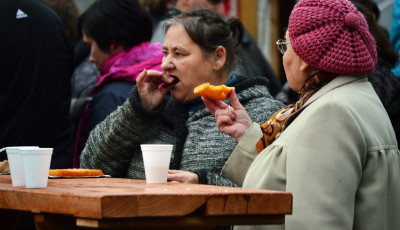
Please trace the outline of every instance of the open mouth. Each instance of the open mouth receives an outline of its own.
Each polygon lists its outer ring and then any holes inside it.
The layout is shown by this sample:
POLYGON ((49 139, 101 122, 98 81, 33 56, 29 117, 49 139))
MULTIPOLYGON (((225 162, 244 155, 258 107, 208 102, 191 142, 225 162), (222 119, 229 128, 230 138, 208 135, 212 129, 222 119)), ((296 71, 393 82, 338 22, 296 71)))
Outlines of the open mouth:
POLYGON ((170 83, 168 84, 164 84, 164 87, 167 87, 172 86, 178 83, 179 81, 180 80, 176 77, 172 75, 169 76, 175 79, 170 83))

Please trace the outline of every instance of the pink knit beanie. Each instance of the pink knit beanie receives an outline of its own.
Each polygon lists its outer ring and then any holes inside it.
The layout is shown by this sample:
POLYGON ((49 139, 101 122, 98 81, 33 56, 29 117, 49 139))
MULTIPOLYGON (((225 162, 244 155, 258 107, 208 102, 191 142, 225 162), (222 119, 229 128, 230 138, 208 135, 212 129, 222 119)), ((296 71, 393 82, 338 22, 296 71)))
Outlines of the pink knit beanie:
POLYGON ((295 53, 305 62, 321 70, 338 74, 365 75, 373 72, 377 61, 377 54, 375 41, 373 37, 369 32, 367 23, 364 16, 358 11, 354 5, 347 0, 301 0, 294 8, 290 16, 288 31, 291 45, 295 53))

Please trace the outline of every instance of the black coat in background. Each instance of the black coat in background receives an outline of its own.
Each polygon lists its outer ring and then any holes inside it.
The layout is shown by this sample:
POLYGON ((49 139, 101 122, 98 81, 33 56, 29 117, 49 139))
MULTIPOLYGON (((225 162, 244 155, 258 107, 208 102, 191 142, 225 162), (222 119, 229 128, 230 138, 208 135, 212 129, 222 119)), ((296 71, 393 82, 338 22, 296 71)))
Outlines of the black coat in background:
POLYGON ((367 76, 377 94, 381 100, 388 114, 393 126, 398 144, 400 143, 400 77, 395 77, 391 71, 391 66, 386 62, 382 58, 378 57, 378 62, 375 68, 375 71, 367 76))
MULTIPOLYGON (((51 165, 52 168, 65 168, 72 167, 73 145, 72 129, 68 113, 71 99, 71 78, 73 70, 73 44, 56 12, 39 0, 13 0, 11 1, 0 1, 0 70, 0 147, 13 146, 29 146, 50 147, 54 148, 51 165)), ((0 159, 4 159, 6 154, 1 154, 0 159)))

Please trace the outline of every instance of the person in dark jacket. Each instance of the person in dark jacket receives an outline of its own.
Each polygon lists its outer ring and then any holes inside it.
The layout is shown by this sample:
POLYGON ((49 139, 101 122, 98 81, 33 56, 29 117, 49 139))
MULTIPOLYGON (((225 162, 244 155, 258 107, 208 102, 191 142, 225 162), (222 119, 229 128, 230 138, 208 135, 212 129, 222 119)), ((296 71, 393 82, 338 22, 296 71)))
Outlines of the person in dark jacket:
POLYGON ((74 156, 74 167, 79 167, 79 156, 92 129, 126 100, 140 72, 144 69, 148 69, 161 70, 161 62, 163 55, 160 43, 150 44, 149 41, 152 35, 152 22, 149 15, 137 0, 98 0, 85 11, 81 16, 79 20, 79 26, 83 32, 83 40, 91 48, 89 60, 95 64, 100 73, 97 83, 95 87, 90 94, 92 99, 85 110, 77 133, 74 156))
MULTIPOLYGON (((0 67, 3 71, 0 75, 0 147, 11 146, 24 146, 54 147, 51 163, 51 168, 72 168, 73 146, 72 124, 69 118, 69 109, 71 97, 71 78, 73 70, 73 44, 62 22, 56 12, 50 7, 41 1, 21 0, 13 1, 0 1, 0 47, 2 54, 0 58, 0 67)), ((0 159, 4 159, 5 155, 1 155, 0 159)))
POLYGON ((282 104, 272 98, 267 87, 267 80, 263 77, 236 76, 231 73, 237 62, 235 51, 243 36, 243 26, 237 18, 231 18, 226 21, 213 11, 204 9, 195 11, 187 11, 168 20, 166 26, 166 35, 163 45, 164 58, 161 66, 163 72, 146 70, 142 72, 129 96, 128 100, 120 107, 112 113, 91 132, 81 157, 81 166, 85 168, 100 168, 105 173, 115 177, 122 177, 140 179, 145 179, 145 175, 140 144, 173 144, 174 148, 171 157, 169 180, 175 181, 217 185, 238 186, 220 176, 220 171, 233 150, 235 141, 227 135, 221 133, 215 126, 215 120, 211 113, 206 109, 199 96, 195 95, 193 91, 195 87, 207 82, 213 85, 224 85, 233 86, 238 98, 254 120, 261 121, 276 112, 282 104))
POLYGON ((377 94, 381 100, 388 114, 393 126, 396 136, 397 142, 400 143, 400 78, 395 76, 392 70, 395 66, 398 60, 398 57, 395 52, 386 29, 379 25, 377 21, 379 18, 380 13, 379 9, 376 5, 376 3, 371 0, 352 0, 353 3, 361 13, 365 15, 369 28, 370 33, 373 35, 376 41, 378 56, 377 63, 375 67, 375 71, 367 76, 377 94))

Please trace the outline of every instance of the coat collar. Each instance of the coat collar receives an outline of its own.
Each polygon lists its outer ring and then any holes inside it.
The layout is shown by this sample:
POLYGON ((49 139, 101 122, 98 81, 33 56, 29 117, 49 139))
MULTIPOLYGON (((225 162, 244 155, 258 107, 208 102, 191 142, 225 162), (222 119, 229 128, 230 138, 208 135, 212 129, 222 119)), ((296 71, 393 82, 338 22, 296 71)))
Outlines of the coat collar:
POLYGON ((342 75, 340 75, 336 77, 310 97, 305 105, 307 105, 314 101, 316 99, 329 91, 339 87, 343 85, 349 84, 355 81, 368 81, 366 76, 343 75, 342 75))

